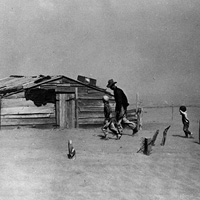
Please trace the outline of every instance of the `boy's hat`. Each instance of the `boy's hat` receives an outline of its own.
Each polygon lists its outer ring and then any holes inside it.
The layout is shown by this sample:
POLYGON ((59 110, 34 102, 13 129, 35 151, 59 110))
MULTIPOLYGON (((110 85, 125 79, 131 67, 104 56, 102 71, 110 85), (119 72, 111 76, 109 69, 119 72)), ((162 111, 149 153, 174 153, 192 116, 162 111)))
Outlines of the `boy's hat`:
POLYGON ((109 97, 106 95, 105 95, 101 98, 105 101, 109 101, 109 97))
POLYGON ((187 110, 185 106, 180 106, 179 110, 183 111, 184 112, 187 110))
POLYGON ((112 79, 111 78, 108 82, 107 87, 109 88, 113 85, 117 83, 118 82, 116 82, 112 79))

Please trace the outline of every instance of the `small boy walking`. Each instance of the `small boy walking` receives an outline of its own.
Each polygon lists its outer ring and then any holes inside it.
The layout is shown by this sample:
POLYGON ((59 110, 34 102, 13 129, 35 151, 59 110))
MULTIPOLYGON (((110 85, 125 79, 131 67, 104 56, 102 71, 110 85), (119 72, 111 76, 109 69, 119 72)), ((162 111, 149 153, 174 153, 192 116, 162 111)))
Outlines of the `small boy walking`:
POLYGON ((108 129, 114 133, 116 135, 117 139, 120 139, 122 135, 123 134, 120 134, 117 128, 116 128, 112 118, 112 112, 111 107, 109 103, 109 97, 106 95, 104 95, 102 99, 103 100, 104 108, 104 117, 105 115, 104 123, 104 127, 103 125, 102 130, 105 136, 105 139, 107 139, 108 129))
POLYGON ((193 138, 193 134, 189 131, 189 120, 187 116, 187 108, 184 106, 180 106, 179 110, 181 117, 182 115, 183 130, 187 139, 188 137, 193 138))

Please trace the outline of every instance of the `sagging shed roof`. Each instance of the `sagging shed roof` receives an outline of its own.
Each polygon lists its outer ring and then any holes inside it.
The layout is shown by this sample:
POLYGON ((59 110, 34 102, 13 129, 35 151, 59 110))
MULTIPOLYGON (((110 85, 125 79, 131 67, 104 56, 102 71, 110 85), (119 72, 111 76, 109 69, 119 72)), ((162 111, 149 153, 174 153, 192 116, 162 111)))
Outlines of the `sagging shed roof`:
POLYGON ((113 95, 105 90, 107 89, 100 88, 100 87, 84 83, 80 81, 61 75, 51 76, 46 76, 42 75, 36 76, 24 76, 16 75, 12 75, 8 77, 3 79, 0 79, 0 94, 2 97, 9 96, 13 94, 14 94, 25 91, 25 90, 40 86, 41 85, 62 79, 71 81, 80 85, 82 85, 98 91, 111 95, 113 95))

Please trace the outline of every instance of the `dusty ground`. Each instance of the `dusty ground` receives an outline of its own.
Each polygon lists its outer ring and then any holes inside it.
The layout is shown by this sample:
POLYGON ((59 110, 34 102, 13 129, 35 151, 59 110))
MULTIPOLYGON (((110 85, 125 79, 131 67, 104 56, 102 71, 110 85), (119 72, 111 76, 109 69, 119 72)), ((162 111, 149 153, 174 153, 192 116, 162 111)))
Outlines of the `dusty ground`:
POLYGON ((132 137, 130 129, 125 129, 121 140, 116 140, 111 134, 109 140, 102 140, 100 136, 102 135, 100 129, 49 130, 29 129, 0 130, 0 198, 2 200, 74 200, 103 200, 107 199, 111 200, 115 199, 126 200, 165 200, 169 199, 184 200, 196 200, 200 199, 199 191, 200 187, 200 149, 198 129, 199 110, 194 109, 190 109, 191 129, 194 134, 194 139, 187 139, 183 137, 182 127, 179 116, 175 108, 172 122, 171 110, 156 109, 144 112, 144 125, 138 136, 132 137), (152 137, 154 133, 158 128, 160 132, 153 148, 151 155, 147 156, 140 153, 136 153, 140 146, 141 137, 152 137), (69 139, 71 139, 77 152, 75 160, 69 160, 67 157, 68 152, 67 143, 69 139), (160 146, 163 130, 169 125, 171 125, 165 146, 160 146))

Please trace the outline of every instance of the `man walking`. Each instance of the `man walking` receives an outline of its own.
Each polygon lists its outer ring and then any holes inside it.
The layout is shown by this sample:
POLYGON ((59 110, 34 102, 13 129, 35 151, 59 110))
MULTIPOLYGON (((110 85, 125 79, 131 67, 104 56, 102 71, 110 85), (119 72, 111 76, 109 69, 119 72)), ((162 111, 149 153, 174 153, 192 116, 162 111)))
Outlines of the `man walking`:
POLYGON ((135 123, 128 120, 127 117, 127 110, 128 104, 129 106, 128 100, 125 94, 122 89, 118 88, 115 84, 118 82, 114 82, 113 79, 110 79, 108 82, 107 87, 114 91, 114 96, 116 104, 115 110, 116 114, 117 127, 120 131, 122 134, 123 129, 121 123, 127 124, 133 131, 133 135, 137 133, 138 132, 137 127, 135 123))

